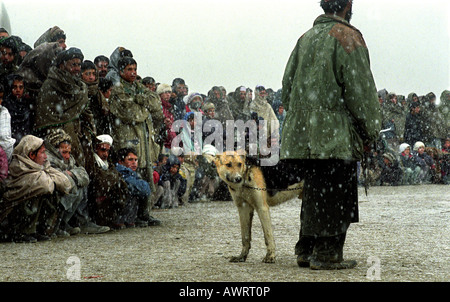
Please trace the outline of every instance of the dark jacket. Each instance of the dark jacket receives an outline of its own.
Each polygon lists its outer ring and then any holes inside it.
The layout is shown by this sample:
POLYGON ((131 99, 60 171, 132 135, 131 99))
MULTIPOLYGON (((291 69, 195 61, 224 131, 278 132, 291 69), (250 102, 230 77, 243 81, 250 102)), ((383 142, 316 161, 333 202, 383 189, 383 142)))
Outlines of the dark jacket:
POLYGON ((408 144, 412 146, 414 146, 415 143, 419 141, 423 141, 422 122, 422 120, 420 114, 413 114, 409 112, 406 118, 404 136, 404 141, 408 144))
POLYGON ((162 186, 165 181, 169 181, 171 185, 172 189, 178 179, 179 181, 180 179, 180 186, 178 192, 178 196, 182 196, 185 193, 187 185, 187 182, 185 178, 183 178, 179 172, 172 174, 170 172, 170 168, 175 165, 176 165, 180 166, 180 162, 176 156, 172 155, 170 155, 165 166, 163 168, 160 176, 159 185, 161 185, 162 186))

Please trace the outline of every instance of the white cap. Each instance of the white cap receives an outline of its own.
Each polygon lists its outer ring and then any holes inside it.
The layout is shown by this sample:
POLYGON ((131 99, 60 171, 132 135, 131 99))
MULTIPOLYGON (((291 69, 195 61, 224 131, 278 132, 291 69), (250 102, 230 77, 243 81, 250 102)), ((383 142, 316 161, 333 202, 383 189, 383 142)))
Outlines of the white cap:
POLYGON ((113 140, 111 136, 107 134, 103 134, 105 135, 101 135, 97 136, 97 138, 100 142, 98 143, 101 144, 106 143, 112 146, 113 142, 113 140))

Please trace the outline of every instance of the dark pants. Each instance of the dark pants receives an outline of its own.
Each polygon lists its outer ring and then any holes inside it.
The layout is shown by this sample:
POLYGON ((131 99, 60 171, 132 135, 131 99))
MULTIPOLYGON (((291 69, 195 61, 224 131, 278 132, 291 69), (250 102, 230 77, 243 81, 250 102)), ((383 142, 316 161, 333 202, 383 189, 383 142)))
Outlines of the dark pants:
POLYGON ((317 254, 339 254, 338 257, 342 257, 342 250, 345 240, 345 236, 350 224, 359 221, 358 206, 357 165, 356 161, 331 160, 302 160, 292 161, 291 166, 298 172, 290 172, 297 174, 304 182, 302 205, 300 217, 301 226, 299 240, 296 245, 296 254, 300 254, 311 255, 315 247, 317 254))
POLYGON ((58 226, 60 217, 59 216, 60 212, 58 208, 59 204, 59 198, 57 193, 51 194, 41 195, 30 199, 18 205, 8 214, 7 221, 7 232, 11 235, 23 234, 32 235, 37 233, 41 235, 50 235, 56 231, 56 227, 58 226))

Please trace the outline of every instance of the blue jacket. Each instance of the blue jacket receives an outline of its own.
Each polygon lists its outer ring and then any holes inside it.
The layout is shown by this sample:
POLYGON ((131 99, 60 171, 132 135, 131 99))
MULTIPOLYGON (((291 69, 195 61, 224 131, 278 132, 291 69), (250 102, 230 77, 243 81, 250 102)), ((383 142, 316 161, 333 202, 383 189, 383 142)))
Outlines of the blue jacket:
POLYGON ((116 164, 116 169, 123 177, 128 186, 129 193, 133 196, 139 197, 146 198, 150 195, 151 191, 150 186, 147 181, 141 179, 137 173, 129 168, 119 164, 116 164))

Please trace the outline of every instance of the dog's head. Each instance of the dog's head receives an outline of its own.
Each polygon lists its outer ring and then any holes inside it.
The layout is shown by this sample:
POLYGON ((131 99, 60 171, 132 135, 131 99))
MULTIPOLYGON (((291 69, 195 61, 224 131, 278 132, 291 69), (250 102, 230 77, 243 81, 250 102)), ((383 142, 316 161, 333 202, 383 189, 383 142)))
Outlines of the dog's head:
POLYGON ((225 152, 220 155, 216 155, 215 163, 219 177, 229 185, 242 185, 244 181, 244 175, 247 168, 245 163, 246 159, 245 152, 238 152, 234 151, 233 153, 229 153, 225 152))

